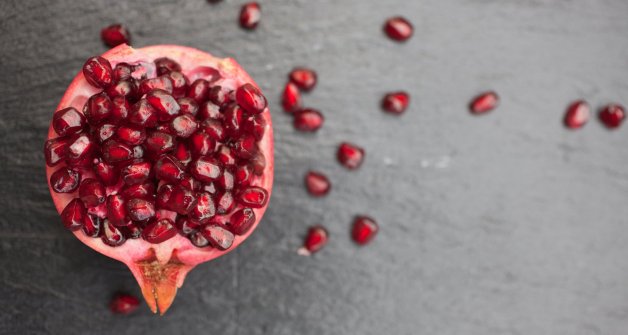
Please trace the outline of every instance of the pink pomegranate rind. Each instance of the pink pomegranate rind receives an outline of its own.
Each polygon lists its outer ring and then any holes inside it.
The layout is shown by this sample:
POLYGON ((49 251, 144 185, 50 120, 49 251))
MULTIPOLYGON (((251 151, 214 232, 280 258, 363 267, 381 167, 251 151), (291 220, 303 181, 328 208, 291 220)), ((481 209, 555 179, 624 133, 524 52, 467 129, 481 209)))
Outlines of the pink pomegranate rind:
MULTIPOLYGON (((154 244, 140 238, 127 240, 124 244, 114 247, 107 245, 99 238, 88 237, 81 229, 72 232, 76 237, 91 248, 107 256, 125 263, 133 274, 141 288, 145 299, 151 310, 163 314, 171 305, 176 294, 177 288, 181 287, 188 272, 198 264, 217 258, 233 250, 251 235, 262 218, 267 206, 268 201, 261 207, 252 209, 257 220, 247 232, 234 238, 233 243, 226 251, 215 248, 200 248, 194 245, 191 240, 180 234, 160 243, 154 244)), ((102 57, 108 60, 113 68, 119 63, 142 64, 150 77, 156 71, 153 61, 158 58, 165 57, 175 60, 181 65, 183 74, 187 75, 191 82, 209 76, 215 76, 214 69, 218 70, 222 77, 217 85, 238 87, 248 83, 259 89, 257 85, 252 79, 234 60, 229 58, 221 59, 196 49, 173 45, 159 45, 136 49, 123 44, 104 53, 102 57)), ((273 141, 272 124, 269 109, 265 108, 261 115, 264 119, 266 126, 265 136, 258 142, 259 151, 264 155, 266 163, 255 184, 267 191, 267 199, 270 198, 273 181, 273 141)), ((73 107, 81 112, 87 99, 102 90, 89 84, 81 71, 70 84, 56 110, 73 107)), ((49 188, 56 208, 59 214, 76 195, 69 193, 58 193, 53 191, 49 182, 49 188)), ((58 136, 51 123, 48 134, 48 139, 53 139, 58 136)), ((47 180, 59 168, 46 166, 47 180)), ((229 217, 225 216, 214 219, 217 224, 225 224, 229 217)), ((95 177, 95 173, 88 172, 82 178, 95 177)), ((107 186, 108 194, 118 186, 107 186)))

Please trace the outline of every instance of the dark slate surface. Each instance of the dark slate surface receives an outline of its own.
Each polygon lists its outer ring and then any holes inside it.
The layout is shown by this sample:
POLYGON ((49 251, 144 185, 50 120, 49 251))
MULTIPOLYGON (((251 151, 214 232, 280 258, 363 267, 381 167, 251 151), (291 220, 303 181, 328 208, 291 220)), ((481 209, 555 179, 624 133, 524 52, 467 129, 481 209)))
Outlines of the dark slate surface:
POLYGON ((628 218, 627 128, 610 133, 594 121, 579 132, 567 132, 560 124, 565 105, 575 98, 586 98, 596 107, 613 100, 628 104, 628 21, 626 0, 512 0, 407 1, 263 0, 263 23, 253 34, 240 30, 235 22, 242 1, 230 0, 212 7, 203 1, 135 1, 113 5, 108 1, 43 1, 7 0, 0 2, 0 206, 0 333, 5 334, 472 334, 625 334, 628 328, 628 218), (269 95, 276 130, 276 184, 271 206, 257 232, 235 252, 192 271, 171 310, 163 317, 153 316, 145 307, 131 317, 113 317, 105 307, 111 293, 119 289, 140 293, 126 266, 91 251, 63 229, 47 192, 41 151, 50 117, 64 90, 87 57, 105 51, 99 39, 99 28, 118 20, 131 28, 135 46, 176 43, 236 57, 269 95), (278 96, 288 70, 303 63, 319 70, 320 86, 304 101, 326 113, 326 125, 316 136, 295 133, 288 116, 280 111, 278 96), (353 214, 371 214, 381 223, 381 233, 372 245, 359 250, 347 236, 353 214), (324 222, 333 236, 328 247, 313 258, 303 258, 295 252, 308 225, 324 222), (384 39, 380 26, 386 17, 402 12, 416 24, 416 37, 403 46, 384 39), (360 172, 347 172, 334 161, 335 148, 340 140, 351 140, 367 148, 367 160, 360 172), (379 96, 392 89, 407 89, 412 95, 412 109, 399 119, 378 111, 379 96), (472 117, 465 111, 469 98, 484 89, 496 89, 504 99, 500 110, 482 117, 472 117), (309 199, 302 185, 303 174, 311 167, 329 173, 335 187, 326 199, 309 199))

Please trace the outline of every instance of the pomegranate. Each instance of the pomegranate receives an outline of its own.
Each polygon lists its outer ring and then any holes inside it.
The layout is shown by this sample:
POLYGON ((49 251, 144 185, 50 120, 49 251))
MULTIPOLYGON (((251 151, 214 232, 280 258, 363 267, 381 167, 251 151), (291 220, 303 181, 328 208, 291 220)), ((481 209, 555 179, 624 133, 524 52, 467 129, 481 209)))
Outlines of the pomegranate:
POLYGON ((367 244, 374 238, 377 233, 379 229, 378 225, 375 220, 369 217, 365 216, 357 216, 354 221, 352 229, 352 237, 355 242, 359 245, 363 245, 367 244))
POLYGON ((469 107, 471 113, 477 115, 486 113, 496 108, 499 104, 499 97, 496 93, 492 91, 488 91, 478 95, 470 102, 469 107))
POLYGON ((120 24, 113 24, 101 30, 101 38, 106 45, 110 47, 114 47, 123 44, 130 44, 130 33, 125 27, 120 24))
POLYGON ((340 163, 346 168, 350 170, 356 169, 360 167, 364 159, 365 153, 364 149, 354 144, 348 142, 344 142, 339 145, 337 153, 337 158, 340 163))
POLYGON ((564 120, 563 120, 566 127, 570 129, 577 129, 583 127, 588 121, 590 117, 591 111, 590 105, 586 102, 582 100, 577 100, 569 105, 565 113, 564 120))
POLYGON ((317 110, 309 108, 304 109, 294 113, 294 118, 293 122, 294 128, 300 131, 307 132, 314 132, 321 128, 324 122, 324 117, 322 113, 317 110))
POLYGON ((256 28, 261 18, 261 9, 259 3, 255 2, 250 2, 243 5, 241 9, 239 20, 241 27, 245 29, 252 30, 256 28))
POLYGON ((329 234, 325 227, 320 225, 316 225, 309 228, 308 232, 304 240, 304 245, 297 251, 299 255, 308 256, 321 250, 327 243, 329 234))
MULTIPOLYGON (((69 86, 52 119, 45 146, 46 170, 51 195, 64 225, 82 242, 96 251, 125 263, 134 275, 151 310, 163 314, 171 305, 188 272, 197 265, 219 257, 234 249, 250 236, 262 218, 271 195, 273 176, 273 140, 272 125, 266 99, 248 74, 232 59, 220 59, 196 49, 172 45, 161 45, 135 49, 122 44, 99 56, 90 58, 69 86), (138 93, 124 96, 110 89, 125 81, 137 83, 138 93), (215 87, 225 98, 217 105, 210 101, 215 87)), ((112 305, 129 304, 122 299, 112 305)))
POLYGON ((316 86, 317 82, 317 74, 314 70, 307 68, 299 67, 294 69, 290 72, 289 77, 290 82, 297 86, 299 88, 305 91, 310 91, 316 86))
POLYGON ((601 109, 598 115, 600 121, 609 129, 613 129, 617 128, 621 125, 624 120, 625 116, 625 110, 623 106, 618 104, 612 104, 609 104, 601 109))
POLYGON ((405 18, 400 16, 396 16, 388 19, 384 25, 384 31, 388 37, 395 41, 399 42, 403 42, 409 39, 413 34, 414 29, 412 24, 405 18))
POLYGON ((309 171, 305 177, 305 183, 307 190, 312 196, 316 197, 320 197, 324 196, 328 194, 331 188, 331 183, 326 175, 316 171, 309 171))
POLYGON ((409 104, 410 98, 408 93, 403 91, 396 91, 398 92, 393 92, 386 94, 382 100, 381 106, 384 111, 391 114, 399 115, 405 112, 409 104))

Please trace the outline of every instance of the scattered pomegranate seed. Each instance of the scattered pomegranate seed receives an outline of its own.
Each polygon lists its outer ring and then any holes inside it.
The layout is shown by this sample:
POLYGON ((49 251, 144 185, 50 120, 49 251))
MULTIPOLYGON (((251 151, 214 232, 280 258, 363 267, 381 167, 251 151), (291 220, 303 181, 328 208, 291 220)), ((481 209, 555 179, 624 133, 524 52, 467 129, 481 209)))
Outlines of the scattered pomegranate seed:
POLYGON ((248 82, 238 88, 235 93, 236 101, 240 107, 242 107, 247 113, 252 114, 259 114, 263 112, 267 106, 267 101, 265 97, 258 88, 248 82))
POLYGON ((128 30, 123 26, 119 24, 113 24, 101 30, 101 38, 106 45, 112 48, 119 45, 124 43, 126 44, 130 44, 130 34, 128 30))
POLYGON ((624 120, 625 116, 625 111, 624 107, 618 104, 609 104, 602 109, 599 113, 598 116, 600 120, 607 128, 612 129, 618 128, 624 120))
POLYGON ((108 60, 102 57, 98 56, 88 59, 84 65, 82 71, 85 77, 89 84, 98 88, 105 88, 112 84, 113 80, 113 71, 111 65, 108 60))
POLYGON ((314 132, 321 128, 324 122, 324 117, 318 110, 308 108, 295 112, 293 122, 295 129, 306 132, 314 132))
POLYGON ((475 97, 470 103, 469 108, 472 114, 482 114, 490 111, 496 108, 499 104, 499 97, 496 93, 492 91, 488 91, 481 94, 475 97))
POLYGON ((341 164, 348 169, 352 170, 360 167, 363 161, 365 155, 365 151, 360 147, 348 142, 342 142, 338 148, 337 157, 341 164))
POLYGON ((289 77, 290 82, 297 86, 300 89, 304 91, 310 91, 316 86, 317 82, 317 74, 314 70, 307 68, 299 67, 294 69, 290 72, 289 77))
POLYGON ((331 184, 328 178, 323 174, 319 172, 313 171, 309 171, 305 177, 305 181, 306 187, 309 193, 316 197, 326 196, 324 195, 328 194, 331 188, 331 184))
POLYGON ((388 19, 385 23, 384 30, 388 37, 395 41, 402 42, 408 40, 413 34, 414 29, 411 23, 406 19, 400 16, 396 16, 388 19))
POLYGON ((567 128, 573 129, 577 129, 583 127, 588 121, 591 113, 590 106, 584 100, 579 100, 572 103, 567 109, 564 119, 564 123, 567 128))
POLYGON ((302 104, 301 99, 301 94, 298 87, 293 83, 290 82, 286 84, 282 97, 282 103, 284 111, 288 113, 292 113, 300 109, 302 104))
POLYGON ((250 2, 243 5, 241 9, 239 21, 241 27, 247 29, 252 30, 256 28, 261 18, 261 10, 260 5, 256 2, 250 2))
POLYGON ((393 114, 399 115, 405 112, 409 104, 409 97, 408 93, 401 91, 396 92, 392 92, 385 95, 382 101, 382 109, 386 112, 393 114))
POLYGON ((352 231, 352 237, 355 242, 360 245, 364 245, 370 242, 374 238, 377 233, 379 228, 376 222, 372 218, 365 216, 357 216, 354 221, 352 231))
POLYGON ((323 226, 318 225, 309 228, 307 236, 305 237, 304 244, 297 252, 301 255, 307 256, 319 251, 327 244, 329 235, 327 231, 323 226))
POLYGON ((125 315, 131 314, 133 312, 139 307, 140 302, 138 298, 134 296, 127 294, 118 294, 114 296, 110 303, 110 309, 113 313, 125 315))

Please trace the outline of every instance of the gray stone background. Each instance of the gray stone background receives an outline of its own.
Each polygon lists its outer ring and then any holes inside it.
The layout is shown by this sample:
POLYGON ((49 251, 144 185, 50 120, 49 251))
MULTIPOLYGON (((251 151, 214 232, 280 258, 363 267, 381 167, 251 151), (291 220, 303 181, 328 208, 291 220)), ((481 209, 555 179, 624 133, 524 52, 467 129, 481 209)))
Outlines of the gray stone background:
POLYGON ((612 101, 628 103, 628 2, 624 0, 367 0, 262 0, 263 20, 257 32, 245 32, 235 23, 242 1, 228 0, 214 7, 201 0, 175 1, 45 1, 5 0, 0 3, 0 299, 0 334, 435 334, 494 335, 515 334, 628 334, 627 127, 610 133, 594 121, 578 132, 566 131, 560 123, 565 106, 574 99, 584 98, 596 107, 612 101), (164 317, 153 316, 144 305, 133 317, 111 316, 106 305, 114 290, 140 291, 124 265, 89 250, 61 226, 46 187, 42 149, 49 120, 64 90, 87 57, 106 51, 98 37, 101 27, 120 21, 132 30, 134 46, 171 43, 193 46, 222 56, 233 55, 261 85, 270 100, 276 133, 276 182, 270 208, 255 234, 233 254, 200 266, 190 274, 173 307, 164 317), (291 67, 304 64, 319 70, 319 88, 304 98, 307 105, 322 110, 327 122, 318 134, 306 135, 293 131, 290 117, 280 110, 279 95, 291 67), (352 244, 348 233, 352 217, 360 212, 374 216, 382 227, 373 244, 361 249, 352 244), (332 235, 328 247, 310 259, 295 253, 309 224, 325 223, 332 235), (335 162, 335 148, 341 140, 351 140, 365 147, 368 156, 361 170, 349 173, 335 162), (386 17, 402 13, 417 27, 415 37, 403 46, 390 41, 380 31, 386 17), (379 112, 378 105, 383 92, 403 88, 412 94, 411 109, 399 119, 379 112), (485 89, 495 89, 502 96, 502 107, 487 116, 471 117, 465 108, 470 98, 485 89), (324 200, 307 197, 302 177, 310 167, 326 172, 334 182, 332 193, 324 200))

